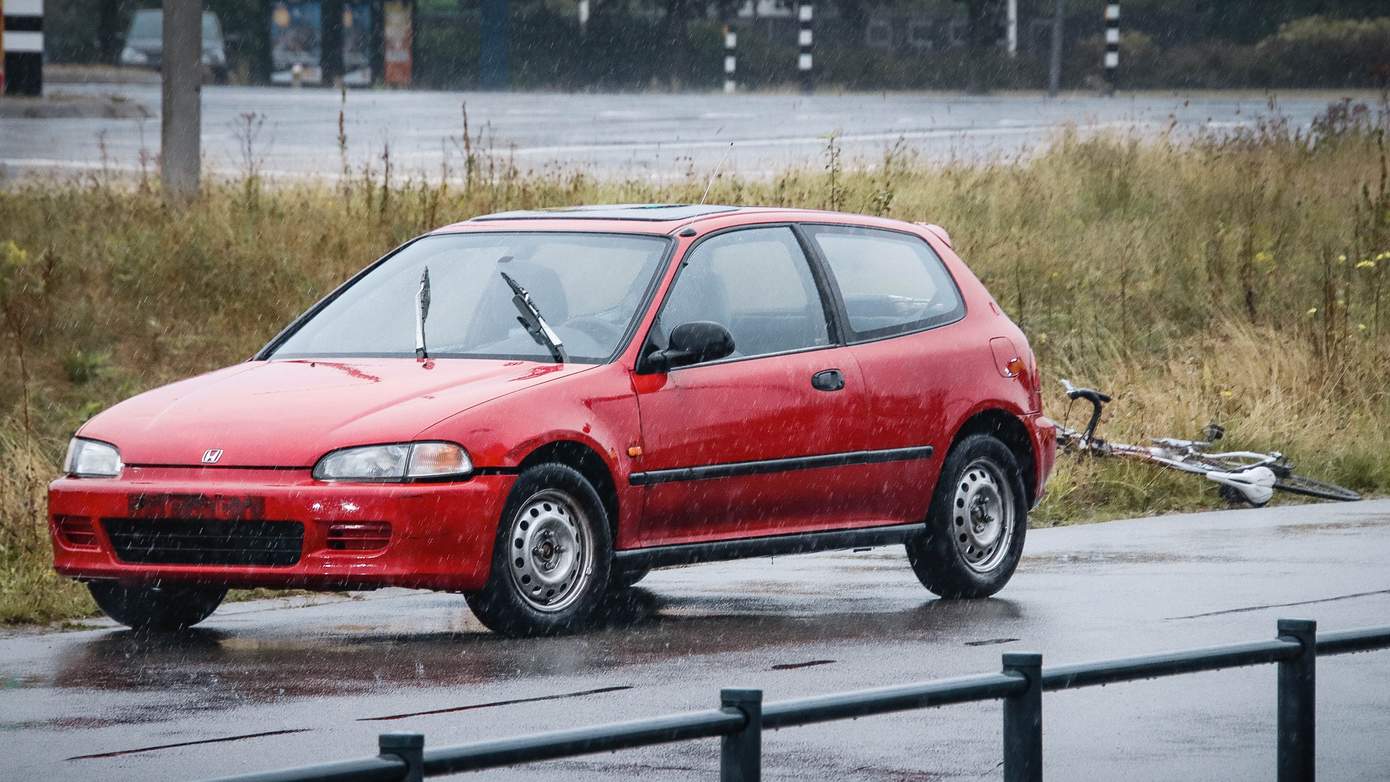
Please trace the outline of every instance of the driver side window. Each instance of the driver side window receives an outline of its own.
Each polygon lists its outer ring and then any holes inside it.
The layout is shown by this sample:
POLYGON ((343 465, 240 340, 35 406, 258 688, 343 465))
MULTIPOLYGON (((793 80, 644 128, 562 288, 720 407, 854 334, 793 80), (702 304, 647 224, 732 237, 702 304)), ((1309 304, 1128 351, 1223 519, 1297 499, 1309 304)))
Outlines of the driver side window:
POLYGON ((712 321, 726 327, 734 338, 734 357, 749 357, 827 345, 831 342, 824 308, 807 261, 790 227, 778 227, 737 230, 702 241, 687 255, 657 321, 663 336, 679 325, 695 321, 712 321))

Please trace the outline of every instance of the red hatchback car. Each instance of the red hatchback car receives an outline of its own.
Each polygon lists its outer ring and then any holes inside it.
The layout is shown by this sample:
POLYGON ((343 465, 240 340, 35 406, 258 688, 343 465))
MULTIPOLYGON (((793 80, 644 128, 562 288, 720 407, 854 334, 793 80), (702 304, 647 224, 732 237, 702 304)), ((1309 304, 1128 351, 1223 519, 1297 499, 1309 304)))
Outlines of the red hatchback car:
POLYGON ((106 614, 132 627, 179 628, 210 616, 229 587, 348 589, 401 586, 462 592, 482 623, 503 634, 544 634, 582 626, 608 597, 657 567, 725 559, 902 543, 922 584, 943 598, 988 596, 1005 586, 1020 559, 1028 518, 1054 462, 1054 425, 1042 416, 1038 371, 1026 340, 934 226, 815 211, 717 206, 645 205, 501 213, 449 226, 413 240, 362 271, 310 309, 246 362, 141 394, 92 418, 72 440, 63 477, 50 486, 49 505, 57 571, 85 582, 106 614))

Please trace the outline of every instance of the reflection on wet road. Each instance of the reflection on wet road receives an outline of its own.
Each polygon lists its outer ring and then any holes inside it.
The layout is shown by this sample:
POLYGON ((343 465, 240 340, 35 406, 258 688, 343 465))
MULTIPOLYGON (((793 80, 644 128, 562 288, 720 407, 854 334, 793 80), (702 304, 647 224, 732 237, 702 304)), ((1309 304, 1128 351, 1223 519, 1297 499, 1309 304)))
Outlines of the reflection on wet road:
MULTIPOLYGON (((206 777, 374 753, 376 732, 419 729, 433 746, 713 706, 720 686, 761 686, 769 700, 997 669, 1002 651, 1036 650, 1055 663, 1270 636, 1278 616, 1310 617, 1331 630, 1390 621, 1390 500, 1169 517, 1031 532, 1025 560, 1013 583, 996 600, 936 601, 917 583, 898 548, 750 561, 656 572, 609 610, 602 628, 581 636, 543 640, 505 640, 484 631, 458 596, 398 590, 228 605, 202 627, 170 638, 133 633, 96 620, 81 631, 0 635, 0 738, 7 750, 0 777, 86 779, 206 777)), ((1048 766, 1063 778, 1164 778, 1186 777, 1267 778, 1273 771, 1273 668, 1056 694, 1046 700, 1048 766)), ((784 731, 765 738, 767 778, 976 779, 998 775, 999 706, 977 705, 784 731)), ((1390 690, 1369 685, 1390 676, 1390 654, 1366 654, 1319 662, 1319 768, 1330 778, 1371 778, 1390 765, 1390 690)), ((488 776, 503 779, 599 779, 632 772, 657 780, 710 776, 717 764, 716 744, 704 742, 543 764, 488 776)))

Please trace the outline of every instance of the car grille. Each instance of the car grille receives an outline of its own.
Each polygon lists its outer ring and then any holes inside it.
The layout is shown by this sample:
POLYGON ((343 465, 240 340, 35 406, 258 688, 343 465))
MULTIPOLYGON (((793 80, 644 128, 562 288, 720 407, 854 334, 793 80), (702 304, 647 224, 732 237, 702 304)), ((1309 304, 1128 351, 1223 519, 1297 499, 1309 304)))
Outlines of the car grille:
POLYGON ((102 523, 120 561, 134 563, 163 564, 263 566, 291 566, 299 561, 303 544, 304 529, 302 523, 286 521, 237 521, 158 519, 103 519, 102 523))

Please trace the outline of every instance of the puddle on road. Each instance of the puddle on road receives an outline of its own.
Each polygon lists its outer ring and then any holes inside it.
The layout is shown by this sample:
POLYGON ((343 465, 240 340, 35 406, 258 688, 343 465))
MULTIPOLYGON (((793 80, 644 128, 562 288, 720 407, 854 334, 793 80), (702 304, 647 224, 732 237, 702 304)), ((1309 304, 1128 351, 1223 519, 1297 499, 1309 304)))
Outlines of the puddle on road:
POLYGON ((1184 553, 1180 554, 1142 550, 1094 550, 1092 551, 1062 552, 1053 554, 1025 554, 1019 567, 1021 572, 1075 572, 1078 566, 1191 563, 1198 562, 1229 563, 1239 558, 1224 554, 1220 556, 1184 553))
MULTIPOLYGON (((227 709, 285 699, 343 695, 368 696, 416 688, 445 689, 516 681, 516 699, 528 700, 558 697, 536 692, 527 682, 543 677, 610 676, 626 667, 685 659, 694 664, 725 653, 748 655, 744 663, 763 668, 776 662, 775 650, 872 641, 961 641, 973 637, 982 623, 1009 623, 1023 616, 1018 604, 999 598, 971 601, 927 600, 899 610, 855 611, 796 614, 775 597, 728 599, 661 597, 637 587, 609 611, 602 628, 582 635, 537 641, 503 638, 482 630, 418 632, 382 631, 361 620, 316 630, 314 626, 237 624, 191 630, 167 637, 120 630, 105 631, 63 646, 51 676, 36 686, 170 697, 113 716, 119 721, 132 723, 202 711, 227 709)), ((392 627, 399 627, 413 615, 427 617, 428 605, 391 613, 392 627)), ((831 660, 778 663, 789 668, 829 664, 831 660)), ((363 715, 358 719, 386 719, 395 715, 363 715)), ((441 624, 436 613, 430 624, 441 624)))
POLYGON ((1390 515, 1380 514, 1347 521, 1324 523, 1301 523, 1279 525, 1276 529, 1277 534, 1294 536, 1328 534, 1345 534, 1367 529, 1390 526, 1390 515))

